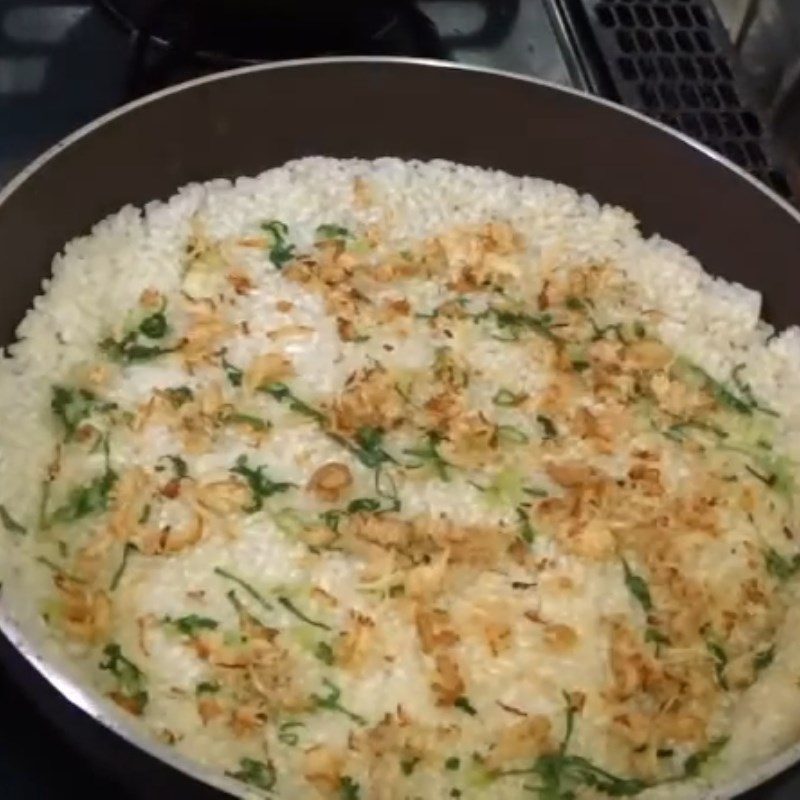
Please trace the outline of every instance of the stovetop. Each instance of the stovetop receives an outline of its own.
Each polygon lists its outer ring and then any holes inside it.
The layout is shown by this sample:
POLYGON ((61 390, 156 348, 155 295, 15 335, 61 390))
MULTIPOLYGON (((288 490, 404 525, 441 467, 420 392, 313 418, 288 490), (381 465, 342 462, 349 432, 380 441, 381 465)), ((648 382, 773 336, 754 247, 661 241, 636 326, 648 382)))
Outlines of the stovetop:
MULTIPOLYGON (((79 126, 137 96, 192 77, 239 64, 282 58, 322 55, 392 55, 440 58, 515 72, 625 100, 623 90, 615 96, 605 76, 586 68, 593 49, 576 46, 581 30, 564 12, 579 2, 602 10, 596 21, 604 26, 603 6, 623 16, 609 0, 341 0, 313 6, 313 23, 280 9, 305 5, 296 0, 133 0, 0 0, 0 185, 42 151, 79 126), (249 8, 247 23, 213 15, 226 3, 249 8), (188 26, 182 10, 188 5, 199 11, 188 26), (265 28, 263 6, 278 9, 265 28)), ((0 795, 5 800, 30 800, 54 797, 114 796, 126 800, 153 796, 145 790, 110 778, 89 762, 25 699, 6 676, 0 675, 0 795)), ((800 771, 757 790, 746 800, 787 800, 800 797, 800 771)), ((669 0, 640 0, 636 7, 666 5, 669 0)), ((655 107, 669 123, 669 106, 655 107)), ((637 68, 647 64, 645 53, 637 68)))
MULTIPOLYGON (((370 19, 349 27, 339 20, 330 46, 325 47, 304 29, 263 36, 263 44, 235 57, 186 57, 156 43, 139 49, 124 21, 131 6, 140 12, 129 15, 136 21, 141 17, 142 0, 109 0, 108 5, 121 12, 119 18, 107 12, 106 4, 75 0, 0 0, 0 184, 38 153, 80 125, 146 91, 250 60, 331 54, 381 54, 447 58, 466 63, 489 66, 537 76, 566 85, 575 85, 566 56, 561 52, 542 0, 431 0, 415 3, 374 0, 362 4, 370 19), (425 18, 408 15, 409 6, 426 15, 431 27, 425 42, 424 32, 413 27, 425 25, 425 18)), ((155 18, 155 40, 163 27, 170 31, 169 14, 155 18)), ((178 47, 194 41, 192 31, 178 36, 178 47)), ((214 55, 214 40, 207 49, 214 55)))

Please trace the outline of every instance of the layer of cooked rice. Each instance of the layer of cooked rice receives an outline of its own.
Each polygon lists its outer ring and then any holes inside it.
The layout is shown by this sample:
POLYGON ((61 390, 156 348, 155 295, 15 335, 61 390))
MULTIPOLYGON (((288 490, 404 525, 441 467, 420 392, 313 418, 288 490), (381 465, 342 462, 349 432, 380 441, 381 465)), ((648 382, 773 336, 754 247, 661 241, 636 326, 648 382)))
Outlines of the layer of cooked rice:
POLYGON ((253 788, 284 797, 393 798, 619 796, 692 797, 752 769, 800 736, 800 649, 790 633, 797 619, 794 463, 800 453, 800 344, 796 328, 779 334, 759 319, 760 296, 749 289, 708 276, 688 253, 661 238, 642 239, 630 214, 553 183, 451 164, 308 158, 251 178, 187 186, 167 202, 124 209, 66 247, 0 367, 0 514, 4 531, 4 604, 49 654, 165 743, 253 788))

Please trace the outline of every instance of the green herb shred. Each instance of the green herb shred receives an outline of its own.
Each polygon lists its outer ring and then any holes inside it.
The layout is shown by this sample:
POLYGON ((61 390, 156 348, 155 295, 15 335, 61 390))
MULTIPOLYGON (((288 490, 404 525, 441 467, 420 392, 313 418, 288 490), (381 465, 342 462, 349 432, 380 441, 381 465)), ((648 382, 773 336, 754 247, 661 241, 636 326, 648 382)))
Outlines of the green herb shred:
POLYGON ((319 225, 315 231, 315 238, 318 240, 330 240, 334 239, 345 240, 353 237, 353 234, 346 228, 342 226, 334 224, 328 224, 324 223, 319 225))
POLYGON ((468 698, 464 696, 460 696, 454 701, 453 705, 461 710, 471 716, 476 716, 478 712, 471 703, 468 698))
POLYGON ((307 624, 320 629, 328 631, 332 630, 329 625, 313 619, 309 617, 303 612, 286 596, 279 596, 278 601, 284 608, 296 617, 307 624))
POLYGON ((706 388, 713 396, 719 405, 726 407, 732 410, 745 415, 751 415, 754 407, 752 403, 746 398, 742 398, 724 384, 711 376, 711 375, 698 365, 683 361, 684 366, 688 367, 689 371, 701 379, 706 388))
POLYGON ((770 666, 774 660, 775 654, 775 645, 771 645, 768 649, 758 652, 753 659, 753 668, 756 673, 758 673, 770 666))
POLYGON ((141 714, 148 702, 148 694, 146 690, 146 679, 144 673, 130 660, 124 656, 119 645, 115 643, 110 643, 102 650, 105 658, 99 665, 99 669, 110 672, 117 680, 117 691, 120 697, 128 702, 135 713, 141 714))
POLYGON ((530 437, 522 430, 518 427, 511 425, 497 425, 497 438, 500 443, 507 442, 518 444, 524 444, 530 442, 530 437))
POLYGON ((285 264, 293 259, 295 255, 295 246, 286 240, 289 230, 286 224, 278 220, 272 220, 261 225, 262 230, 267 234, 268 242, 268 251, 269 257, 275 267, 280 270, 285 264))
POLYGON ((229 776, 246 784, 254 786, 265 791, 271 791, 275 786, 277 779, 276 771, 271 760, 264 762, 249 757, 245 757, 239 760, 239 769, 235 771, 229 771, 225 773, 229 776))
POLYGON ((91 416, 96 407, 97 399, 93 393, 83 389, 71 389, 55 384, 52 388, 50 408, 63 427, 65 441, 69 441, 74 435, 81 423, 91 416))
POLYGON ((67 571, 61 566, 54 561, 44 556, 40 555, 36 557, 36 561, 42 564, 55 573, 63 576, 72 582, 81 585, 86 584, 86 581, 79 577, 67 571))
POLYGON ((253 415, 237 412, 227 414, 224 418, 224 422, 228 424, 238 424, 245 425, 258 432, 264 432, 270 429, 270 423, 258 417, 253 415))
POLYGON ((379 510, 381 506, 381 502, 375 498, 366 497, 364 498, 357 498, 350 502, 347 507, 347 513, 352 514, 362 512, 373 512, 379 510))
POLYGON ((334 665, 335 657, 334 652, 330 645, 326 642, 321 641, 316 644, 314 651, 314 654, 317 659, 328 666, 334 665))
POLYGON ((191 614, 178 618, 164 617, 163 622, 172 626, 179 632, 184 635, 191 637, 196 637, 202 630, 215 630, 218 626, 218 622, 213 619, 195 614, 191 614))
POLYGON ((349 776, 345 775, 340 779, 339 788, 339 794, 340 800, 361 800, 360 785, 349 776))
POLYGON ((175 346, 168 347, 143 343, 142 339, 149 341, 158 341, 164 338, 169 331, 169 326, 163 309, 144 318, 136 329, 128 331, 118 340, 111 337, 104 338, 99 344, 100 350, 111 360, 128 364, 150 360, 159 356, 173 352, 181 347, 184 342, 178 342, 175 346))
POLYGON ((752 408, 770 416, 777 417, 780 415, 772 409, 762 404, 756 398, 749 383, 745 382, 741 377, 741 372, 745 369, 745 364, 739 364, 733 369, 731 377, 733 382, 740 394, 744 397, 746 402, 749 403, 752 408))
POLYGON ((127 567, 129 559, 131 554, 139 551, 136 545, 130 542, 126 542, 124 546, 120 563, 113 575, 109 587, 110 591, 116 590, 127 567))
POLYGON ((300 738, 296 730, 302 728, 306 727, 304 723, 299 721, 287 721, 279 726, 277 739, 288 746, 293 747, 298 745, 300 738))
POLYGON ((711 741, 708 747, 688 757, 684 763, 684 768, 683 777, 688 778, 697 777, 700 773, 703 766, 710 760, 718 756, 729 740, 728 736, 715 739, 711 741))
POLYGON ((236 584, 242 589, 264 609, 268 611, 274 610, 274 606, 265 599, 251 584, 227 570, 220 567, 214 567, 214 573, 236 584))
POLYGON ((179 408, 194 399, 194 393, 190 387, 183 385, 185 386, 170 387, 163 390, 163 392, 175 409, 179 408))
POLYGON ((182 457, 174 455, 164 455, 160 460, 167 459, 170 463, 176 478, 181 479, 187 477, 188 473, 188 466, 186 462, 182 457))
POLYGON ((488 317, 492 318, 501 335, 494 337, 503 341, 518 341, 524 331, 531 331, 550 341, 557 342, 562 340, 552 331, 553 319, 551 315, 547 313, 537 315, 498 308, 490 306, 487 310, 473 317, 477 321, 488 317))
POLYGON ((168 332, 169 328, 166 317, 163 309, 144 318, 139 325, 138 331, 147 338, 156 340, 164 337, 168 332))
POLYGON ((446 770, 453 771, 458 770, 460 766, 460 759, 457 757, 450 757, 445 760, 444 765, 446 770))
POLYGON ((215 694, 219 692, 221 688, 220 684, 215 681, 203 681, 198 683, 195 689, 195 694, 198 696, 209 694, 215 694))
POLYGON ((530 521, 528 510, 521 505, 516 507, 516 513, 518 521, 518 527, 520 538, 522 538, 526 543, 531 544, 534 542, 536 535, 535 531, 530 521))
POLYGON ((706 638, 706 644, 707 648, 713 659, 715 675, 718 684, 723 690, 727 691, 729 687, 725 674, 725 670, 729 660, 726 652, 722 646, 716 641, 706 638))
POLYGON ((558 434, 557 428, 549 417, 539 414, 538 414, 536 418, 542 429, 543 435, 543 439, 547 440, 556 438, 558 434))
POLYGON ((557 752, 540 755, 530 768, 499 773, 498 777, 527 774, 535 776, 538 780, 538 785, 524 787, 536 794, 540 800, 574 800, 577 796, 575 790, 582 786, 613 797, 631 797, 639 794, 654 785, 642 779, 620 777, 598 766, 585 757, 569 754, 568 749, 574 726, 575 709, 568 700, 565 735, 557 752))
POLYGON ((795 576, 800 568, 800 554, 796 554, 790 558, 785 557, 770 547, 765 549, 763 554, 767 571, 774 577, 780 581, 785 581, 795 576))
POLYGON ((326 419, 324 414, 299 398, 292 392, 286 384, 279 382, 273 382, 260 387, 259 390, 266 393, 275 399, 282 403, 286 403, 291 410, 310 418, 319 423, 324 423, 326 419))
POLYGON ((621 559, 624 572, 625 583, 628 589, 636 600, 640 603, 643 609, 647 612, 651 611, 653 607, 652 600, 648 586, 645 580, 640 576, 633 572, 625 559, 621 559))
POLYGON ((670 645, 670 639, 660 631, 658 629, 651 627, 647 627, 645 634, 645 641, 659 645, 670 645))
POLYGON ((424 441, 420 446, 403 450, 404 454, 415 457, 418 461, 407 466, 411 468, 419 468, 426 465, 430 466, 441 480, 448 481, 450 477, 449 470, 452 466, 439 452, 438 446, 442 439, 441 433, 432 430, 427 432, 424 441))
POLYGON ((525 393, 516 393, 504 388, 500 388, 492 398, 492 402, 496 405, 503 407, 515 407, 524 402, 528 395, 525 393))
POLYGON ((251 492, 252 503, 243 510, 249 513, 255 513, 263 508, 264 500, 276 494, 283 493, 296 485, 289 482, 280 482, 274 481, 267 476, 265 466, 249 467, 247 456, 242 454, 237 460, 231 472, 241 476, 245 479, 251 492))
POLYGON ((351 711, 342 705, 340 701, 341 695, 341 690, 328 679, 324 679, 323 682, 329 692, 324 696, 312 693, 311 697, 317 708, 340 713, 347 717, 359 725, 364 726, 368 723, 365 718, 351 711))
POLYGON ((220 356, 221 361, 221 365, 226 375, 228 382, 235 388, 241 386, 243 379, 243 370, 229 362, 226 357, 224 350, 220 356))
POLYGON ((105 472, 85 485, 73 488, 68 494, 65 503, 55 510, 50 517, 47 523, 70 523, 107 509, 111 491, 117 481, 117 474, 108 467, 105 472))
POLYGON ((401 771, 405 776, 409 776, 413 774, 414 770, 421 759, 418 757, 413 757, 409 758, 400 760, 401 771))
POLYGON ((353 453, 365 466, 375 469, 384 464, 396 460, 383 448, 384 433, 382 429, 376 427, 364 426, 355 431, 355 447, 350 448, 353 453))
POLYGON ((8 511, 4 505, 0 504, 0 522, 8 533, 22 534, 26 534, 27 530, 26 527, 19 523, 8 511))

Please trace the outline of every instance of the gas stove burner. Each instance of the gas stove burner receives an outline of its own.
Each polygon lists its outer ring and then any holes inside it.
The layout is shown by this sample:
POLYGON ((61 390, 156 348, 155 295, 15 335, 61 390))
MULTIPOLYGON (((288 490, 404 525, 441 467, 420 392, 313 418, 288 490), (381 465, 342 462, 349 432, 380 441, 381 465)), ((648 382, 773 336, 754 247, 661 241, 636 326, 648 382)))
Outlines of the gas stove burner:
POLYGON ((127 90, 127 97, 137 97, 176 82, 221 68, 278 60, 329 55, 400 55, 446 59, 447 49, 429 18, 408 0, 338 0, 322 4, 307 4, 298 0, 98 0, 110 13, 132 33, 133 43, 127 90))
POLYGON ((401 55, 438 58, 447 58, 446 48, 428 17, 408 0, 340 0, 324 3, 307 3, 296 0, 98 0, 110 13, 133 34, 139 44, 179 50, 183 58, 192 58, 196 66, 221 67, 323 55, 401 55))

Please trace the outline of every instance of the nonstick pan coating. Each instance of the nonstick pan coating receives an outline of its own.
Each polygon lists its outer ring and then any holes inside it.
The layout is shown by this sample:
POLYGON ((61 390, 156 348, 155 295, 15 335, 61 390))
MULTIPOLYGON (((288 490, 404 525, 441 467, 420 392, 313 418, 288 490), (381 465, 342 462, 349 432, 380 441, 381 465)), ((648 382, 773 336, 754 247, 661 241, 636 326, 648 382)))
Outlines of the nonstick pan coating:
MULTIPOLYGON (((657 232, 692 251, 708 271, 761 290, 765 298, 765 317, 777 326, 800 322, 799 292, 800 214, 730 163, 667 128, 607 102, 526 78, 437 62, 350 58, 313 60, 249 68, 194 81, 123 107, 70 137, 33 164, 0 193, 0 342, 5 346, 49 271, 52 257, 67 241, 125 204, 166 198, 186 182, 254 174, 300 156, 438 158, 560 181, 633 211, 646 232, 657 232)), ((150 754, 200 779, 225 785, 138 733, 126 720, 104 708, 39 655, 23 630, 0 607, 0 627, 6 636, 0 655, 61 725, 99 746, 97 720, 150 754), (30 665, 57 688, 45 687, 30 665), (67 705, 64 695, 87 714, 67 705)), ((167 769, 116 738, 108 756, 124 769, 153 767, 153 777, 167 769)), ((718 797, 726 797, 756 784, 800 758, 800 749, 792 749, 718 797)), ((185 796, 199 798, 186 778, 185 796)))

